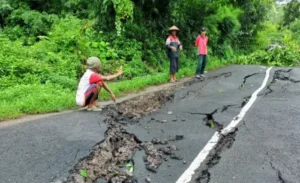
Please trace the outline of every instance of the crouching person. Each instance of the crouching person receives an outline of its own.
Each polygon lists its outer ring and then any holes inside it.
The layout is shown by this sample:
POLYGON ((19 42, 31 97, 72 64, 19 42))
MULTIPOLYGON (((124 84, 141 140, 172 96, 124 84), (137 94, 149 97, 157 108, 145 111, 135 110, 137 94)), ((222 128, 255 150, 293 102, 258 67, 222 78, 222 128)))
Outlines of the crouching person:
POLYGON ((99 73, 101 69, 101 63, 98 57, 89 57, 87 61, 88 68, 84 75, 82 77, 78 86, 76 97, 76 101, 77 105, 83 107, 87 106, 87 110, 90 111, 101 111, 101 108, 96 107, 96 102, 98 98, 98 94, 99 94, 102 88, 103 88, 110 93, 111 97, 111 99, 115 102, 116 98, 114 94, 112 92, 108 87, 105 82, 106 81, 112 80, 122 75, 122 68, 121 66, 118 72, 119 73, 109 76, 103 76, 97 73, 99 73))

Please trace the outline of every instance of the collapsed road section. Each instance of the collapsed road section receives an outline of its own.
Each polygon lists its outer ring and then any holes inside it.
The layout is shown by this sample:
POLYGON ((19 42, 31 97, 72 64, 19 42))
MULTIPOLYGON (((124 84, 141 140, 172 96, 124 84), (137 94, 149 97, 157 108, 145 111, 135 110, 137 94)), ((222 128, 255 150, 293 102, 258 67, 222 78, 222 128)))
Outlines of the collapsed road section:
MULTIPOLYGON (((123 181, 139 182, 174 183, 189 167, 197 156, 218 129, 212 122, 215 121, 222 125, 224 131, 230 122, 251 100, 251 95, 261 84, 265 74, 258 74, 248 77, 242 89, 240 87, 246 76, 266 70, 259 66, 231 66, 209 73, 206 80, 189 82, 184 85, 174 85, 173 89, 160 92, 156 90, 140 97, 125 101, 108 107, 101 113, 90 113, 83 111, 77 111, 18 124, 13 124, 8 127, 0 127, 0 178, 0 183, 42 183, 56 182, 70 182, 75 181, 87 183, 91 182, 100 183, 123 181), (212 114, 217 108, 218 112, 212 114), (202 113, 193 115, 190 113, 202 113)), ((245 123, 253 135, 242 141, 240 135, 248 137, 244 127, 239 125, 239 130, 223 140, 225 144, 221 149, 220 154, 216 154, 209 165, 214 165, 220 157, 222 158, 218 165, 208 169, 204 168, 210 173, 210 182, 223 182, 215 179, 224 176, 224 170, 218 176, 217 171, 232 163, 234 168, 239 161, 248 164, 247 159, 240 158, 238 162, 232 157, 227 154, 235 150, 234 155, 239 155, 240 149, 236 150, 237 145, 244 147, 247 155, 257 158, 254 147, 249 153, 248 148, 254 140, 260 148, 267 144, 275 150, 269 150, 269 157, 277 156, 281 158, 271 159, 273 166, 278 172, 272 169, 267 158, 265 162, 265 172, 274 181, 259 181, 263 182, 275 182, 281 179, 291 182, 291 174, 281 164, 286 164, 291 171, 295 169, 293 162, 298 158, 296 149, 299 138, 299 130, 296 116, 299 112, 298 105, 299 83, 293 83, 299 79, 299 71, 295 68, 291 71, 285 67, 278 78, 271 88, 275 91, 271 94, 262 97, 246 116, 245 123), (275 138, 283 139, 274 145, 273 138, 269 138, 270 134, 275 138), (286 155, 282 153, 288 148, 292 149, 290 154, 286 155), (230 149, 226 150, 233 141, 235 143, 230 149), (283 85, 288 91, 281 90, 283 85), (261 140, 267 141, 261 145, 261 140), (263 101, 267 104, 260 105, 263 101), (284 102, 286 107, 281 107, 284 102), (276 123, 275 119, 281 119, 276 123), (293 144, 289 145, 291 140, 293 144)), ((193 175, 198 175, 199 181, 205 182, 209 176, 200 170, 193 175)), ((244 173, 241 177, 256 183, 257 177, 253 178, 244 173)), ((238 169, 254 169, 258 166, 252 163, 251 167, 245 167, 243 163, 238 169)), ((229 183, 232 179, 231 172, 227 172, 229 183)), ((243 182, 238 175, 235 182, 243 182)), ((273 74, 269 82, 273 80, 273 74)))
MULTIPOLYGON (((227 119, 233 117, 240 108, 238 104, 243 102, 243 96, 248 96, 251 91, 245 90, 246 91, 236 90, 241 82, 235 82, 234 87, 228 85, 227 82, 231 83, 231 72, 226 72, 209 78, 202 82, 194 81, 187 83, 183 86, 175 88, 179 90, 168 89, 151 93, 107 107, 103 112, 107 117, 105 121, 108 127, 103 140, 94 146, 93 150, 90 155, 83 158, 78 162, 70 172, 69 178, 60 182, 69 183, 97 183, 101 182, 120 183, 147 182, 175 182, 176 178, 192 160, 195 156, 199 147, 206 143, 214 132, 222 130, 223 126, 227 126, 227 119), (142 159, 144 167, 139 167, 136 157, 137 152, 143 152, 144 155, 142 159), (219 96, 229 100, 221 100, 216 104, 215 102, 219 96), (171 171, 175 176, 170 175, 171 177, 163 176, 171 171), (220 88, 216 88, 216 86, 221 87, 224 92, 219 92, 220 88), (233 91, 240 97, 232 96, 233 91), (213 95, 210 97, 202 97, 208 94, 213 95), (204 126, 209 124, 210 129, 204 126), (142 169, 147 170, 141 174, 142 169), (199 115, 191 115, 192 112, 199 115), (189 91, 195 91, 190 93, 186 95, 189 91), (181 163, 184 167, 178 165, 181 163)), ((256 81, 252 80, 248 83, 256 86, 256 81)))
MULTIPOLYGON (((146 155, 144 160, 146 166, 149 171, 156 172, 161 163, 165 155, 176 157, 176 155, 172 152, 175 151, 177 147, 165 147, 157 149, 151 142, 143 142, 140 140, 133 134, 126 131, 123 127, 127 123, 136 123, 140 117, 157 110, 167 101, 172 100, 172 90, 165 90, 138 97, 133 100, 126 101, 116 105, 108 107, 106 112, 107 118, 105 122, 109 125, 108 129, 105 133, 105 138, 94 147, 94 151, 87 157, 81 159, 77 165, 70 172, 71 174, 65 182, 66 183, 74 183, 97 182, 102 181, 112 183, 134 183, 136 181, 132 173, 134 164, 133 157, 136 151, 140 150, 144 150, 146 155)), ((183 138, 175 137, 175 140, 179 140, 183 138)))
MULTIPOLYGON (((105 122, 108 126, 108 130, 105 132, 105 136, 103 140, 94 146, 93 151, 90 155, 80 160, 70 172, 70 176, 63 183, 79 183, 94 182, 129 183, 137 182, 132 172, 127 165, 134 166, 134 161, 133 157, 136 151, 144 151, 145 155, 144 158, 145 168, 150 172, 156 173, 160 165, 169 158, 175 160, 182 160, 182 158, 174 153, 179 150, 175 145, 168 145, 168 141, 172 142, 184 139, 184 135, 175 135, 167 139, 160 139, 154 138, 150 141, 141 141, 135 134, 127 132, 123 127, 129 124, 134 124, 138 123, 141 117, 154 112, 160 109, 162 105, 173 100, 175 91, 171 89, 168 89, 134 98, 133 100, 128 100, 116 105, 108 106, 104 113, 108 116, 105 122), (159 144, 161 147, 154 147, 159 144)), ((221 76, 213 76, 212 80, 223 76, 226 78, 232 75, 227 73, 219 75, 221 76)), ((192 81, 185 84, 186 85, 190 85, 196 81, 192 81)))

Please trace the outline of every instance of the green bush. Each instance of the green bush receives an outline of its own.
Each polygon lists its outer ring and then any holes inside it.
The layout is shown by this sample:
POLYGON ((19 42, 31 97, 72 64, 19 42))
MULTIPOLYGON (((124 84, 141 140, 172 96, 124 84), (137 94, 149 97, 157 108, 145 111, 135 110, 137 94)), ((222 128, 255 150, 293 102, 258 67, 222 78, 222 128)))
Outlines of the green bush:
MULTIPOLYGON (((194 42, 199 33, 200 28, 204 26, 208 28, 209 44, 209 53, 208 70, 236 62, 242 64, 291 65, 297 65, 299 47, 294 45, 299 42, 299 22, 295 17, 288 27, 278 26, 276 22, 281 22, 279 15, 273 16, 276 11, 269 13, 267 12, 274 4, 272 0, 254 0, 244 1, 240 0, 230 1, 226 0, 204 1, 195 0, 175 1, 166 1, 98 0, 94 1, 76 0, 66 0, 62 1, 54 0, 47 1, 17 0, 0 0, 0 119, 16 117, 21 115, 55 111, 73 107, 75 103, 74 99, 78 81, 86 70, 86 59, 91 56, 98 56, 102 62, 102 75, 109 75, 115 73, 120 65, 124 65, 124 74, 119 83, 110 83, 112 89, 118 96, 130 91, 135 91, 150 85, 155 85, 169 81, 169 61, 165 52, 165 41, 168 35, 168 26, 177 25, 181 30, 179 37, 184 49, 180 54, 180 70, 178 77, 193 75, 197 64, 197 56, 194 46, 194 42), (238 57, 238 55, 251 52, 255 48, 260 50, 272 43, 280 43, 285 48, 271 52, 257 51, 247 56, 238 57), (263 26, 265 18, 272 19, 263 26)), ((108 94, 104 93, 102 97, 108 99, 108 94)))
POLYGON ((274 49, 270 51, 264 51, 260 50, 246 56, 241 56, 236 59, 236 63, 239 64, 255 64, 259 65, 280 66, 298 66, 300 61, 299 46, 295 45, 289 45, 289 46, 281 48, 274 49))

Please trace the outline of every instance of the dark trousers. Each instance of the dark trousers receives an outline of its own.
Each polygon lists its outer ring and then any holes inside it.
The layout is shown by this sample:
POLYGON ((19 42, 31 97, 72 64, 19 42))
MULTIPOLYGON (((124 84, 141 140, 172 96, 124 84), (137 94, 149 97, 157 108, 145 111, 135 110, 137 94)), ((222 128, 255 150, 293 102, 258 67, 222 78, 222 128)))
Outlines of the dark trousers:
POLYGON ((178 59, 179 61, 178 57, 172 57, 168 58, 170 59, 170 74, 174 74, 178 72, 179 70, 179 63, 178 59))
POLYGON ((199 55, 198 58, 198 63, 196 71, 196 75, 199 75, 204 74, 205 69, 207 62, 207 55, 199 55))

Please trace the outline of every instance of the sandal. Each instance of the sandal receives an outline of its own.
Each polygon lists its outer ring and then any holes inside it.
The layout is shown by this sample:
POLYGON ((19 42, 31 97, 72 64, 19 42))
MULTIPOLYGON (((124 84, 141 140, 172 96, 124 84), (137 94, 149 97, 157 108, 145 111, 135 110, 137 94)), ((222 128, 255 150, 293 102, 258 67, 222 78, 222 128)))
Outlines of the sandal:
POLYGON ((94 107, 102 109, 105 108, 101 105, 94 105, 94 107))
POLYGON ((89 108, 87 108, 87 111, 96 112, 102 111, 102 109, 94 106, 95 107, 89 108))

